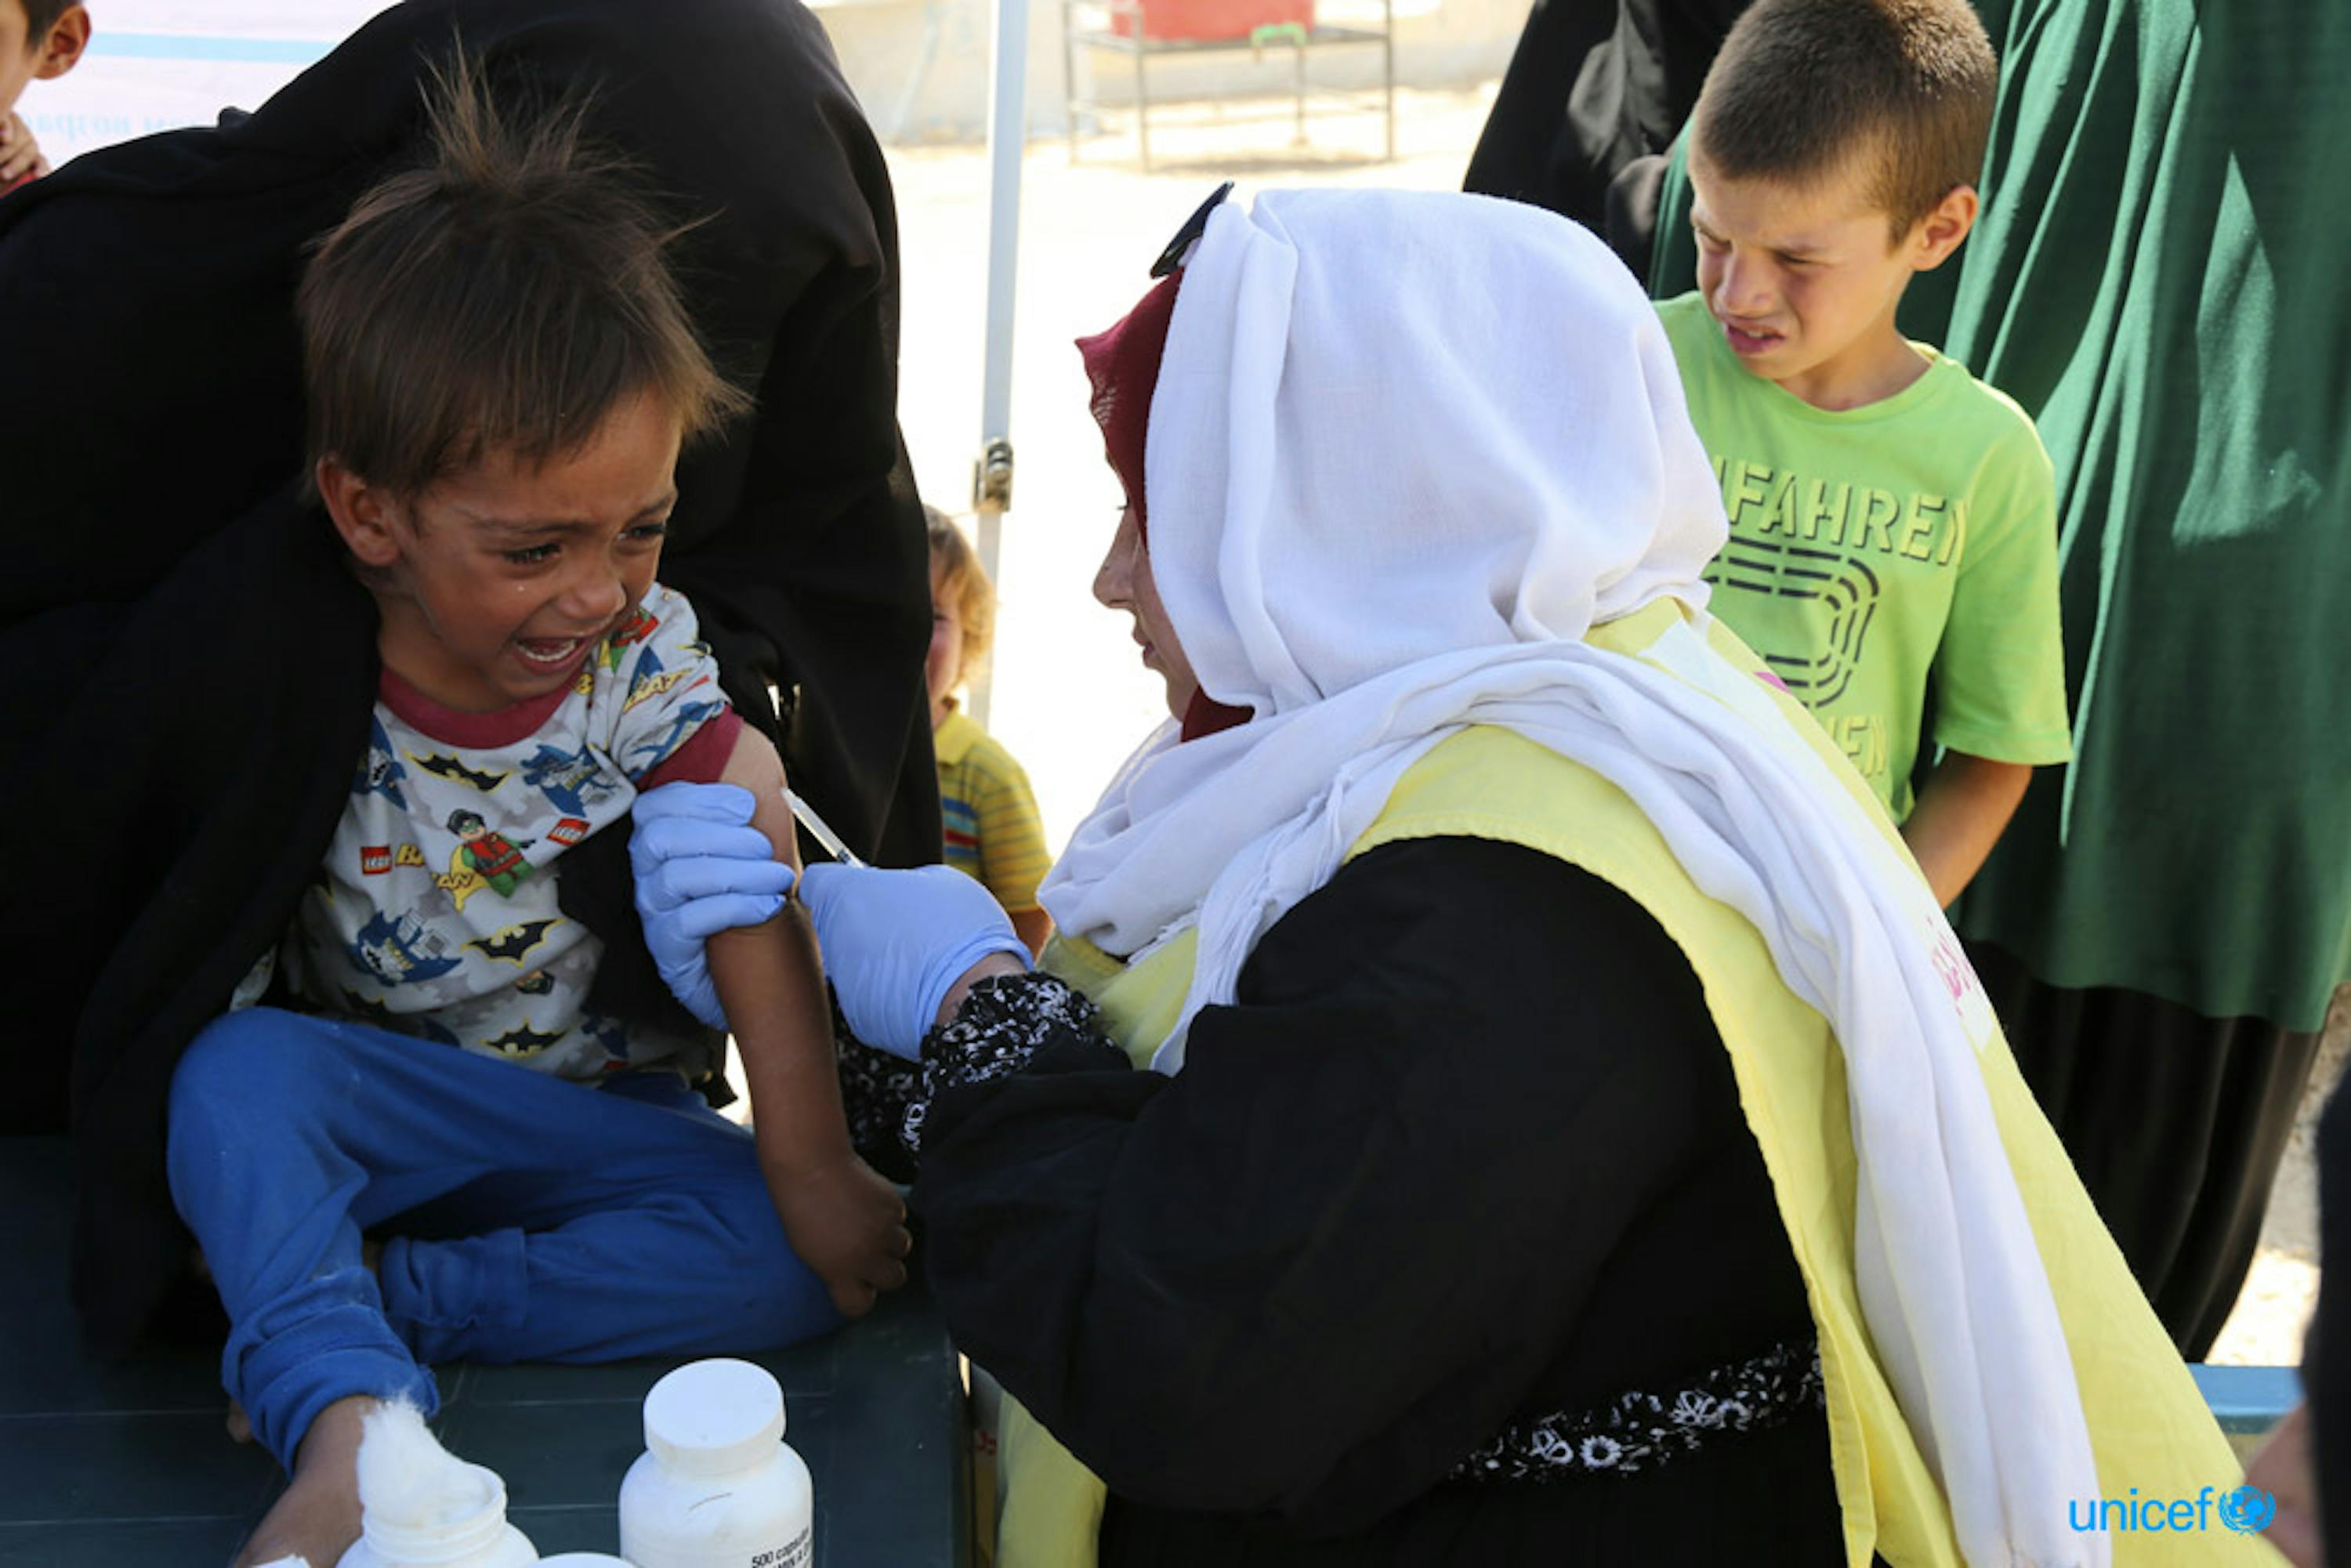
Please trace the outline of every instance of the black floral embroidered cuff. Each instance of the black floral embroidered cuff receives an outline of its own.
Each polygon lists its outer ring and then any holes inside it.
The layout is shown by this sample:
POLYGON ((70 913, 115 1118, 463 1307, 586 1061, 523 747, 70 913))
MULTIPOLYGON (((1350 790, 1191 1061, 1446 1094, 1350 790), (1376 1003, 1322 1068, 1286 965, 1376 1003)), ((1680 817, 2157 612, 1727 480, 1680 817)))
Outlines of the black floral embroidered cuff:
POLYGON ((905 1109, 900 1132, 906 1147, 918 1152, 929 1103, 946 1089, 1008 1077, 1046 1048, 1061 1043, 1103 1043, 1095 1007, 1076 990, 1054 977, 1035 973, 990 977, 974 985, 952 1019, 929 1030, 922 1042, 921 1092, 905 1109))
POLYGON ((921 1093, 918 1066, 863 1043, 842 1029, 837 1032, 838 1067, 844 1111, 853 1148, 877 1170, 893 1181, 911 1182, 914 1171, 899 1136, 905 1109, 921 1093))
POLYGON ((1750 1361, 1711 1370, 1687 1387, 1663 1394, 1627 1392, 1597 1410, 1559 1412, 1512 1423, 1456 1468, 1455 1478, 1467 1480, 1552 1480, 1583 1474, 1625 1475, 1658 1467, 1731 1433, 1762 1430, 1782 1425, 1802 1409, 1822 1406, 1824 1393, 1816 1343, 1807 1340, 1785 1343, 1750 1361))

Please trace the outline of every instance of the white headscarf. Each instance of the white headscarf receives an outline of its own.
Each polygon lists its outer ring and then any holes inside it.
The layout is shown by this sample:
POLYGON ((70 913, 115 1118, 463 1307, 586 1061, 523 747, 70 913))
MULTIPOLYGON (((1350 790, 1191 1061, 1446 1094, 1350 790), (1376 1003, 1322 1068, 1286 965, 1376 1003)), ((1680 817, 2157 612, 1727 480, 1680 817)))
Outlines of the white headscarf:
POLYGON ((1294 191, 1215 211, 1185 273, 1150 413, 1145 463, 1152 571, 1188 663, 1211 698, 1254 711, 1249 723, 1181 745, 1166 726, 1123 767, 1040 892, 1057 925, 1113 953, 1134 954, 1196 925, 1197 968, 1179 1024, 1154 1064, 1176 1071, 1196 1011, 1231 1000, 1241 965, 1268 927, 1331 877, 1411 763, 1466 725, 1501 725, 1593 769, 1634 798, 1700 889, 1753 921, 1787 984, 1827 1018, 1845 1055, 1858 1173, 1856 1253, 1862 1303, 1883 1364, 1952 1506, 1961 1550, 1977 1567, 2106 1563, 2106 1539, 2066 1529, 2065 1500, 2100 1491, 2064 1336, 1974 1055, 1992 1027, 1982 995, 1923 882, 1756 686, 1685 626, 1639 660, 1582 643, 1585 631, 1668 595, 1702 611, 1700 571, 1727 533, 1718 493, 1654 308, 1607 249, 1577 225, 1519 204, 1450 194, 1294 191))

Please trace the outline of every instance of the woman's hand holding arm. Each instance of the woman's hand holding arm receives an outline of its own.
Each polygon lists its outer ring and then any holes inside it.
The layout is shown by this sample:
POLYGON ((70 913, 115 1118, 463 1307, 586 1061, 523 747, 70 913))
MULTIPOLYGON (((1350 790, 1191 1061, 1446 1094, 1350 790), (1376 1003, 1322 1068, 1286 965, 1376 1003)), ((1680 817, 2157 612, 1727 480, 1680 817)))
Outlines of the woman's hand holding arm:
MULTIPOLYGON (((1025 971, 1028 955, 1009 919, 980 883, 946 866, 890 870, 819 863, 802 873, 799 885, 827 970, 852 1030, 861 1040, 908 1061, 917 1057, 924 1033, 947 1018, 971 985, 987 973, 1025 971)), ((646 939, 671 989, 706 1023, 726 1027, 708 977, 704 944, 718 931, 763 923, 776 915, 794 881, 763 834, 750 827, 753 801, 748 792, 725 785, 673 784, 649 792, 637 800, 631 852, 646 939)))
POLYGON ((801 889, 845 1017, 857 1038, 909 1061, 918 1058, 924 1035, 950 1013, 950 1006, 986 971, 1026 972, 1028 955, 1007 914, 980 883, 943 864, 900 871, 818 863, 805 872, 801 889))
POLYGON ((748 789, 735 785, 679 783, 656 788, 634 801, 629 846, 635 897, 647 945, 663 978, 682 1003, 705 1024, 722 1030, 728 1026, 707 967, 705 943, 721 931, 763 925, 780 913, 798 875, 797 868, 779 860, 767 834, 752 824, 758 802, 748 789))

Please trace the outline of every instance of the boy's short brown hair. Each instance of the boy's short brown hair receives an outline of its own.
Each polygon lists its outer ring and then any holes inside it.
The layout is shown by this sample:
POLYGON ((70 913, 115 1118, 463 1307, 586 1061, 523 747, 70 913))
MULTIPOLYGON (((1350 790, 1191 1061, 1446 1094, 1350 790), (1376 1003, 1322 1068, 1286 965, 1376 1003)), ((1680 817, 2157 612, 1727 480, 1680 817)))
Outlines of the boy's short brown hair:
POLYGON ((580 450, 617 408, 638 395, 656 395, 674 411, 687 439, 710 432, 749 402, 715 370, 688 318, 664 255, 679 230, 636 187, 632 165, 585 138, 580 98, 538 111, 513 111, 494 102, 480 68, 461 54, 427 81, 425 161, 374 184, 316 247, 298 290, 312 462, 329 455, 358 477, 406 499, 501 451, 530 465, 580 450))
POLYGON ((1997 94, 1999 64, 1981 25, 1967 0, 1759 0, 1734 25, 1708 76, 1692 120, 1693 144, 1725 178, 1801 182, 1840 172, 1856 158, 1876 158, 1870 199, 1886 213, 1897 241, 1954 189, 1979 178, 1997 94))
POLYGON ((992 583, 962 530, 946 514, 935 507, 925 505, 932 570, 936 581, 935 598, 955 605, 961 625, 961 677, 967 682, 984 666, 991 650, 997 600, 992 583))
POLYGON ((28 47, 37 47, 62 16, 82 0, 17 0, 22 5, 27 20, 26 40, 28 47))

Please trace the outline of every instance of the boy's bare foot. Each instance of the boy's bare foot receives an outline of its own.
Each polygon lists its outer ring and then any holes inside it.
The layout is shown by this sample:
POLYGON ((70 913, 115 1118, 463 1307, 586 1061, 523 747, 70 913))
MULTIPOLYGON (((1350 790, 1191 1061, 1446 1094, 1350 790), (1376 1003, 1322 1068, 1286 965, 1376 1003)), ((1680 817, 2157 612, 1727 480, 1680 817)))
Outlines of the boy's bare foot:
POLYGON ((288 1485, 251 1535, 235 1560, 235 1568, 255 1568, 298 1553, 315 1568, 330 1568, 360 1536, 360 1519, 356 1465, 364 1416, 379 1403, 370 1396, 352 1396, 334 1402, 318 1416, 298 1451, 294 1472, 288 1485))

